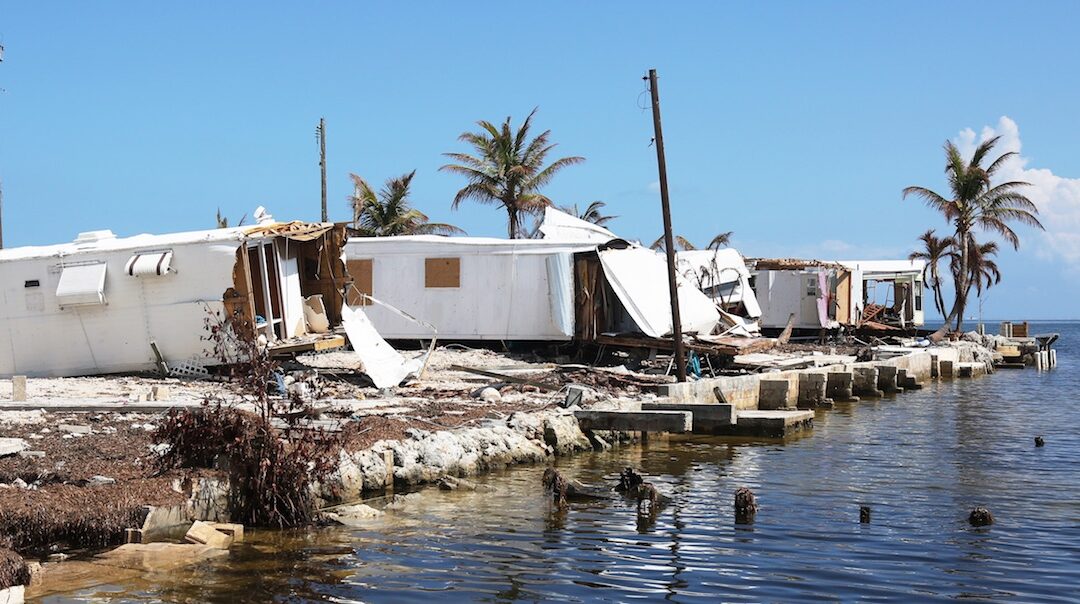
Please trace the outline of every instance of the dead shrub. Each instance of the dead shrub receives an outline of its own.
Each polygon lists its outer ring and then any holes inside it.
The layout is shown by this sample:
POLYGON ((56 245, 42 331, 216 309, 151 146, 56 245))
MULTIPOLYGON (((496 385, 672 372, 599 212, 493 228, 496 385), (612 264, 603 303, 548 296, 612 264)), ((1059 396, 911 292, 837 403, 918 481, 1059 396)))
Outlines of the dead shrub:
POLYGON ((339 440, 323 431, 302 426, 304 419, 311 416, 310 401, 271 394, 280 374, 279 364, 271 359, 267 347, 259 341, 250 323, 237 316, 222 318, 216 315, 207 320, 207 328, 216 358, 220 360, 241 397, 255 412, 241 410, 219 398, 205 400, 202 409, 170 412, 155 434, 158 440, 172 446, 158 463, 162 471, 174 468, 224 468, 229 475, 231 494, 231 513, 234 520, 248 525, 284 528, 309 524, 314 520, 315 504, 311 483, 325 478, 334 467, 339 440))
POLYGON ((27 564, 23 558, 10 549, 0 548, 0 589, 5 589, 9 587, 29 584, 30 580, 30 571, 27 564))

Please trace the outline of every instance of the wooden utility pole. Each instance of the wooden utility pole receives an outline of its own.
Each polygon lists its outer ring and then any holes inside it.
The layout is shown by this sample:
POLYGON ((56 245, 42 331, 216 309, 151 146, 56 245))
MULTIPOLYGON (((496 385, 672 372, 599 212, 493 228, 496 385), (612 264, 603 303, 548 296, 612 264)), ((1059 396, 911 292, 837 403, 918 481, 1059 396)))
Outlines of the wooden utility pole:
POLYGON ((670 212, 669 195, 661 122, 656 69, 650 69, 648 73, 654 128, 654 139, 657 155, 664 227, 665 246, 667 261, 669 290, 671 309, 676 371, 678 381, 683 382, 687 381, 685 349, 682 334, 676 275, 676 261, 670 212))
POLYGON ((320 153, 321 185, 321 218, 322 222, 328 222, 327 196, 326 160, 325 131, 325 120, 321 117, 317 131, 317 137, 319 141, 320 153))

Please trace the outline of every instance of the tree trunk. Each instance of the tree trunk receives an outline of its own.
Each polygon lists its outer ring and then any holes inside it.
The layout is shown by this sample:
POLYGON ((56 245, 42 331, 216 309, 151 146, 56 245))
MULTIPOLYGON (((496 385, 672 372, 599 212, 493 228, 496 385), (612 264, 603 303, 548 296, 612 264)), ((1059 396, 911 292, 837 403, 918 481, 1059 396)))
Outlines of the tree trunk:
POLYGON ((517 212, 511 207, 507 205, 509 238, 512 239, 516 239, 518 234, 518 225, 519 217, 517 212))
POLYGON ((967 231, 957 233, 957 238, 961 242, 960 257, 960 267, 959 274, 954 275, 955 295, 955 302, 949 318, 957 318, 956 330, 961 332, 967 300, 971 284, 969 262, 970 235, 967 231))

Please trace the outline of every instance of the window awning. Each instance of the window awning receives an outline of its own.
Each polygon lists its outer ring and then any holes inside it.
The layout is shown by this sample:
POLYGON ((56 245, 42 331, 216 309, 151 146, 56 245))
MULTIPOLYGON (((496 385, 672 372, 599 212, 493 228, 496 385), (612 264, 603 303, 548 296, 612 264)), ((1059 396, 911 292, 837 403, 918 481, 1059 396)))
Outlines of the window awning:
POLYGON ((125 266, 125 273, 131 276, 162 276, 169 273, 171 261, 173 254, 172 250, 161 251, 138 253, 134 255, 130 258, 125 266))
POLYGON ((104 289, 107 264, 103 262, 99 263, 63 266, 56 294, 58 302, 61 307, 85 305, 100 305, 105 303, 104 289))

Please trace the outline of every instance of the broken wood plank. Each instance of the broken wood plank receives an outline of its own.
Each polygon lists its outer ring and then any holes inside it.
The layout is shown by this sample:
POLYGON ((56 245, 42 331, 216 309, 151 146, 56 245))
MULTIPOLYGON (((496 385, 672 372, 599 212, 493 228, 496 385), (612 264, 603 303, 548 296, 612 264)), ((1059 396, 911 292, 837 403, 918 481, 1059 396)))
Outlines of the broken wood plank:
POLYGON ((532 386, 547 392, 558 392, 562 390, 562 386, 545 383, 496 372, 476 368, 472 368, 459 365, 450 365, 449 369, 456 371, 460 371, 500 380, 510 383, 514 383, 532 386))

